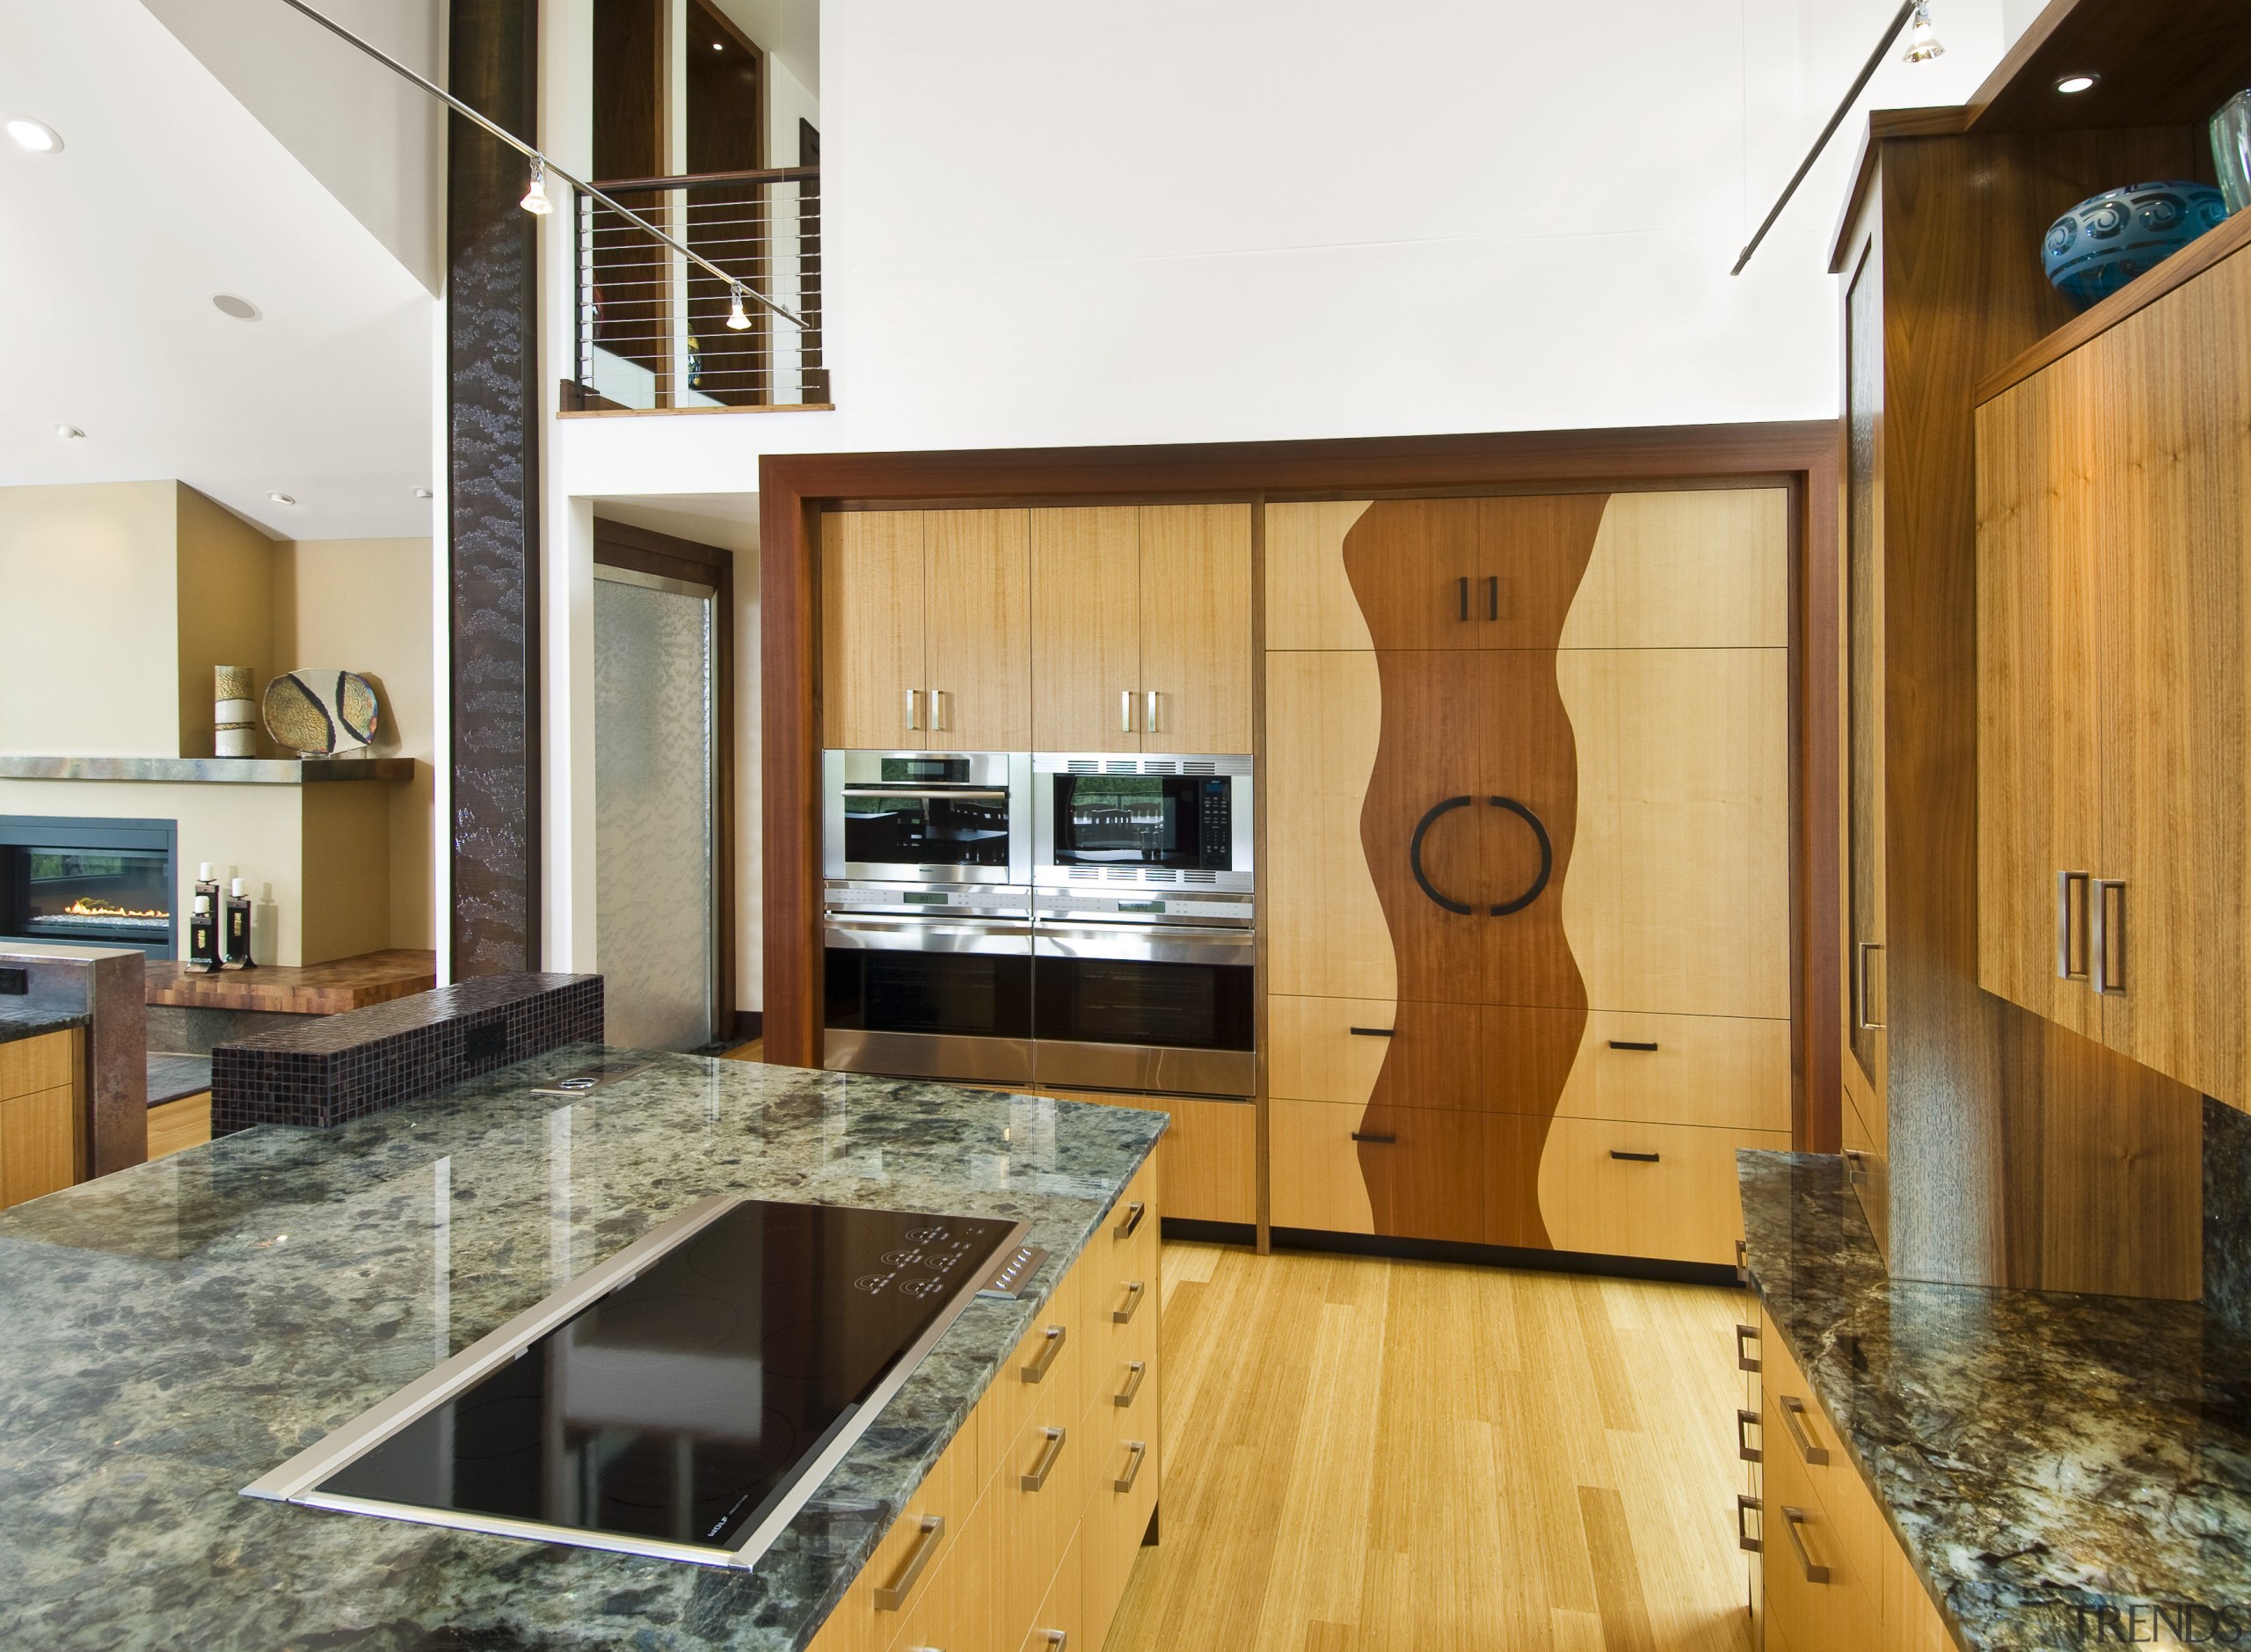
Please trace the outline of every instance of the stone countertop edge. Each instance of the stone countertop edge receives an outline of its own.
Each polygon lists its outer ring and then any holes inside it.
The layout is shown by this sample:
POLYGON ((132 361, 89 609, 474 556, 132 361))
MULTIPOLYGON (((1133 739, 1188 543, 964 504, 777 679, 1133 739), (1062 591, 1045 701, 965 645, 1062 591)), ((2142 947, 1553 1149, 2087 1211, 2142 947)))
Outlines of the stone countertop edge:
POLYGON ((2154 1632, 2159 1610, 2211 1633, 2225 1619, 2251 1645, 2251 1343, 2194 1303, 1890 1279, 1839 1155, 1737 1151, 1750 1279, 1949 1633, 1967 1652, 2040 1652, 2154 1632))
POLYGON ((565 1048, 332 1131, 265 1125, 0 1212, 0 1644, 145 1652, 186 1645, 259 1652, 317 1644, 343 1652, 417 1652, 479 1646, 576 1652, 803 1652, 1061 1280, 1114 1211, 1169 1124, 1163 1114, 953 1086, 665 1055, 584 1098, 533 1096, 529 1086, 584 1066, 592 1046, 565 1048), (1016 1218, 1050 1254, 1026 1299, 973 1299, 773 1546, 747 1569, 696 1565, 247 1500, 241 1488, 693 1202, 716 1193, 1016 1218))
POLYGON ((90 1027, 91 1017, 84 1012, 39 1009, 18 1010, 0 1003, 0 1044, 38 1037, 52 1032, 90 1027))

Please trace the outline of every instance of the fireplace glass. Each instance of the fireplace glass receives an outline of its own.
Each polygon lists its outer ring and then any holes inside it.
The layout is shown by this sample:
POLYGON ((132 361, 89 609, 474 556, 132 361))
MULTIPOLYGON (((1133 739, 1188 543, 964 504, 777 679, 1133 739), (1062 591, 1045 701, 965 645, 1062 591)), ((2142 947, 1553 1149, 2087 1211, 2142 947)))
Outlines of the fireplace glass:
POLYGON ((0 935, 34 942, 138 947, 157 958, 174 956, 174 880, 171 822, 50 821, 14 816, 0 821, 0 935))

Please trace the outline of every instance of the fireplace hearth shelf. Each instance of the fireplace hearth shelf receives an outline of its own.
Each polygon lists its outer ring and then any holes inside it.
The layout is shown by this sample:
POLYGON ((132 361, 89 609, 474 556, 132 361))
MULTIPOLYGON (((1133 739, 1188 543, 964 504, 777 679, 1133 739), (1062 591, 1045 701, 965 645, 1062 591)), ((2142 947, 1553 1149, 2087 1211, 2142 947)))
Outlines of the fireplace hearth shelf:
POLYGON ((407 782, 414 776, 417 761, 411 758, 331 758, 300 760, 136 757, 95 757, 0 755, 0 779, 290 785, 351 782, 407 782))

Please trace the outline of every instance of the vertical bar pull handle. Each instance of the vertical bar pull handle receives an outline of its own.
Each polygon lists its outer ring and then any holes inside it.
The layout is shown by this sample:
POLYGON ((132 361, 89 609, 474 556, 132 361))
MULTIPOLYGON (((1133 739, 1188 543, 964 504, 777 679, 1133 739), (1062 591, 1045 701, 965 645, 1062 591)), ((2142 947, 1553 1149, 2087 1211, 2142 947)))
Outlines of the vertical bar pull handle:
POLYGON ((1144 727, 1146 732, 1155 733, 1160 731, 1160 690, 1147 690, 1144 727))
POLYGON ((2087 885, 2091 875, 2084 871, 2058 871, 2057 875, 2057 975, 2059 979, 2087 979, 2087 970, 2073 968, 2072 896, 2073 885, 2087 885))
POLYGON ((916 1544, 905 1565, 890 1585, 877 1588, 874 1593, 874 1605, 878 1611, 899 1611, 905 1605, 921 1576, 942 1543, 946 1522, 942 1516, 928 1516, 922 1518, 916 1544))
POLYGON ((1495 575, 1486 578, 1488 610, 1486 617, 1489 622, 1497 621, 1499 615, 1498 576, 1495 575))
POLYGON ((909 688, 905 693, 905 726, 908 731, 920 731, 920 690, 909 688))
POLYGON ((1739 1493, 1736 1498, 1738 1546, 1743 1551, 1753 1554, 1761 1553, 1761 1539, 1752 1533, 1745 1519, 1745 1515, 1762 1516, 1762 1504, 1759 1499, 1739 1493))
POLYGON ((1861 942, 1857 944, 1855 979, 1857 1004, 1855 1016, 1858 1031, 1885 1030, 1885 1023, 1873 1019, 1869 1009, 1870 999, 1869 962, 1871 954, 1883 949, 1883 943, 1877 942, 1861 942))
POLYGON ((2122 995, 2126 990, 2124 963, 2125 951, 2126 884, 2124 880, 2090 878, 2088 882, 2088 956, 2090 984, 2098 995, 2122 995), (2116 921, 2110 917, 2109 895, 2116 891, 2118 899, 2116 921), (2114 938, 2118 962, 2115 972, 2110 965, 2114 938))
POLYGON ((1738 1323, 1735 1328, 1738 1369, 1747 1372, 1759 1372, 1761 1367, 1759 1357, 1749 1350, 1757 1345, 1760 1335, 1757 1327, 1738 1323))
POLYGON ((945 691, 933 688, 930 692, 930 728, 933 732, 942 731, 947 727, 945 714, 945 691))
POLYGON ((1466 622, 1469 620, 1469 578, 1462 575, 1458 580, 1458 616, 1460 621, 1466 622))
POLYGON ((1810 1523, 1810 1517, 1802 1509, 1787 1506, 1781 1509, 1787 1532, 1805 1580, 1810 1583, 1825 1585, 1832 1582, 1829 1568, 1813 1561, 1803 1539, 1801 1528, 1810 1523))
POLYGON ((1763 1459, 1762 1448, 1750 1444, 1749 1429, 1762 1425, 1759 1413, 1745 1408, 1738 1408, 1736 1415, 1738 1456, 1740 1460, 1754 1464, 1760 1463, 1763 1459))
POLYGON ((1133 701, 1133 691, 1129 688, 1120 690, 1120 732, 1130 733, 1134 731, 1133 701))

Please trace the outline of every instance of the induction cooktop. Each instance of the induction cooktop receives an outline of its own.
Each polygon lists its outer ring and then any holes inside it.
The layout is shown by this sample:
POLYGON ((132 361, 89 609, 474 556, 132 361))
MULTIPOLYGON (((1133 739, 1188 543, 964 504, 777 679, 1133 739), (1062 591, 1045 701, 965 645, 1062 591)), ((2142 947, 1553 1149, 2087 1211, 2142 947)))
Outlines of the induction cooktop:
POLYGON ((256 1482, 244 1495, 327 1509, 718 1565, 749 1566, 769 1547, 945 1329, 980 1290, 1013 1296, 1038 1269, 1021 1222, 718 1197, 700 1203, 256 1482))

